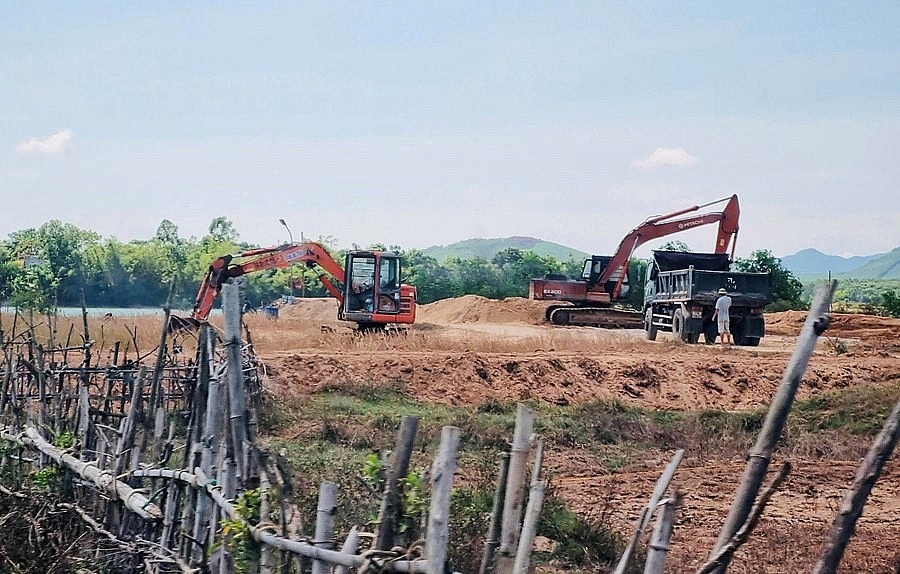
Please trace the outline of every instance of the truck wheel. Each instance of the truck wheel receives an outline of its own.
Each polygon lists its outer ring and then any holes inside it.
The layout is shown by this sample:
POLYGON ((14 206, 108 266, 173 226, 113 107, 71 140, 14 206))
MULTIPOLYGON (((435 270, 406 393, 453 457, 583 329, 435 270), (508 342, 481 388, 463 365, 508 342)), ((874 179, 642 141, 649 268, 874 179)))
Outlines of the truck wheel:
POLYGON ((706 344, 715 344, 716 340, 718 336, 718 330, 716 322, 712 321, 714 322, 710 322, 704 330, 704 336, 706 344))
POLYGON ((644 324, 645 328, 646 338, 651 341, 655 341, 657 336, 658 330, 657 326, 653 324, 653 312, 652 307, 648 307, 645 314, 645 322, 644 324))
POLYGON ((685 324, 684 318, 681 309, 677 309, 673 312, 672 323, 672 331, 675 338, 676 339, 686 343, 688 342, 687 337, 687 333, 684 332, 685 324))

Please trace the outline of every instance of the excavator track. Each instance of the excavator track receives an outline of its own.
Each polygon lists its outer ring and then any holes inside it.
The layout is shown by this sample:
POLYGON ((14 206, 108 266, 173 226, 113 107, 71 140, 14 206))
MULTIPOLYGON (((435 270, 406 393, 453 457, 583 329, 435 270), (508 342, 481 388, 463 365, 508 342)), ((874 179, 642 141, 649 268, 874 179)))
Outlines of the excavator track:
POLYGON ((642 329, 644 325, 644 318, 642 313, 633 310, 618 308, 590 307, 581 307, 562 305, 553 305, 547 309, 546 315, 551 324, 563 326, 590 326, 614 329, 642 329))

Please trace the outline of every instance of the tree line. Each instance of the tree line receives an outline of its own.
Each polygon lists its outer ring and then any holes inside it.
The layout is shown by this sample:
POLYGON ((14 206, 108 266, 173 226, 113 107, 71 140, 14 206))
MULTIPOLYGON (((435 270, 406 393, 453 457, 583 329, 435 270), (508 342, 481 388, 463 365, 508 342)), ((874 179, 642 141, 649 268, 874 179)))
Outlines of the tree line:
MULTIPOLYGON (((49 221, 40 227, 14 232, 5 240, 0 240, 0 300, 17 307, 45 312, 57 307, 86 305, 90 307, 159 307, 165 303, 171 282, 175 281, 175 308, 191 308, 199 286, 211 262, 222 255, 238 253, 258 246, 242 242, 232 222, 224 217, 215 217, 203 237, 182 238, 173 222, 164 219, 151 239, 124 242, 56 220, 49 221)), ((405 282, 416 286, 420 304, 471 293, 493 299, 528 296, 529 279, 552 274, 581 277, 583 261, 572 259, 565 261, 514 248, 503 250, 490 259, 452 257, 441 262, 420 250, 374 244, 366 248, 396 251, 401 255, 405 282)), ((248 305, 259 308, 285 295, 328 296, 318 279, 318 270, 296 265, 285 269, 271 269, 244 276, 248 305)), ((735 262, 735 269, 750 271, 773 270, 777 302, 784 308, 802 307, 802 284, 768 251, 762 250, 735 262)), ((641 308, 646 261, 634 258, 629 267, 629 281, 632 286, 629 304, 641 308)), ((339 262, 343 261, 344 251, 337 248, 333 236, 319 239, 339 262)), ((677 248, 686 249, 679 241, 677 248)))

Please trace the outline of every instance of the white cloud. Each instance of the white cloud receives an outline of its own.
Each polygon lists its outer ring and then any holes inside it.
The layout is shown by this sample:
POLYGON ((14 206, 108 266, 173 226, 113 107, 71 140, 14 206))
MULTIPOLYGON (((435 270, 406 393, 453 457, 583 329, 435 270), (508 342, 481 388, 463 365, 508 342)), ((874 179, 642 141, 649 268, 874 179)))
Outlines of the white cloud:
POLYGON ((658 148, 647 157, 642 159, 637 159, 632 162, 632 166, 646 170, 652 170, 662 166, 678 166, 682 167, 695 165, 699 162, 698 158, 691 155, 682 148, 658 148))
POLYGON ((16 144, 16 153, 35 153, 49 155, 54 155, 66 152, 70 149, 70 143, 74 135, 71 130, 66 129, 58 132, 44 139, 31 138, 26 141, 16 144))

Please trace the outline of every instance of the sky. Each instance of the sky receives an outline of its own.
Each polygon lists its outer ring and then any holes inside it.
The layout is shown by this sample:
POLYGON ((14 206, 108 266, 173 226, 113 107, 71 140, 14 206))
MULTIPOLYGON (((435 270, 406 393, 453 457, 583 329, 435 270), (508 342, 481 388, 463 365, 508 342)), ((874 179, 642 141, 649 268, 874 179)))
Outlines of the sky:
MULTIPOLYGON (((741 210, 737 256, 765 248, 782 257, 810 247, 841 256, 881 254, 900 245, 900 2, 885 2, 466 2, 268 2, 0 2, 0 237, 56 219, 123 241, 150 239, 164 218, 176 223, 181 237, 203 237, 214 217, 228 217, 244 241, 260 245, 331 235, 341 247, 379 243, 417 249, 479 237, 532 236, 596 254, 610 254, 628 231, 650 217, 738 194, 741 210)), ((713 226, 671 236, 698 251, 713 250, 713 226)))

